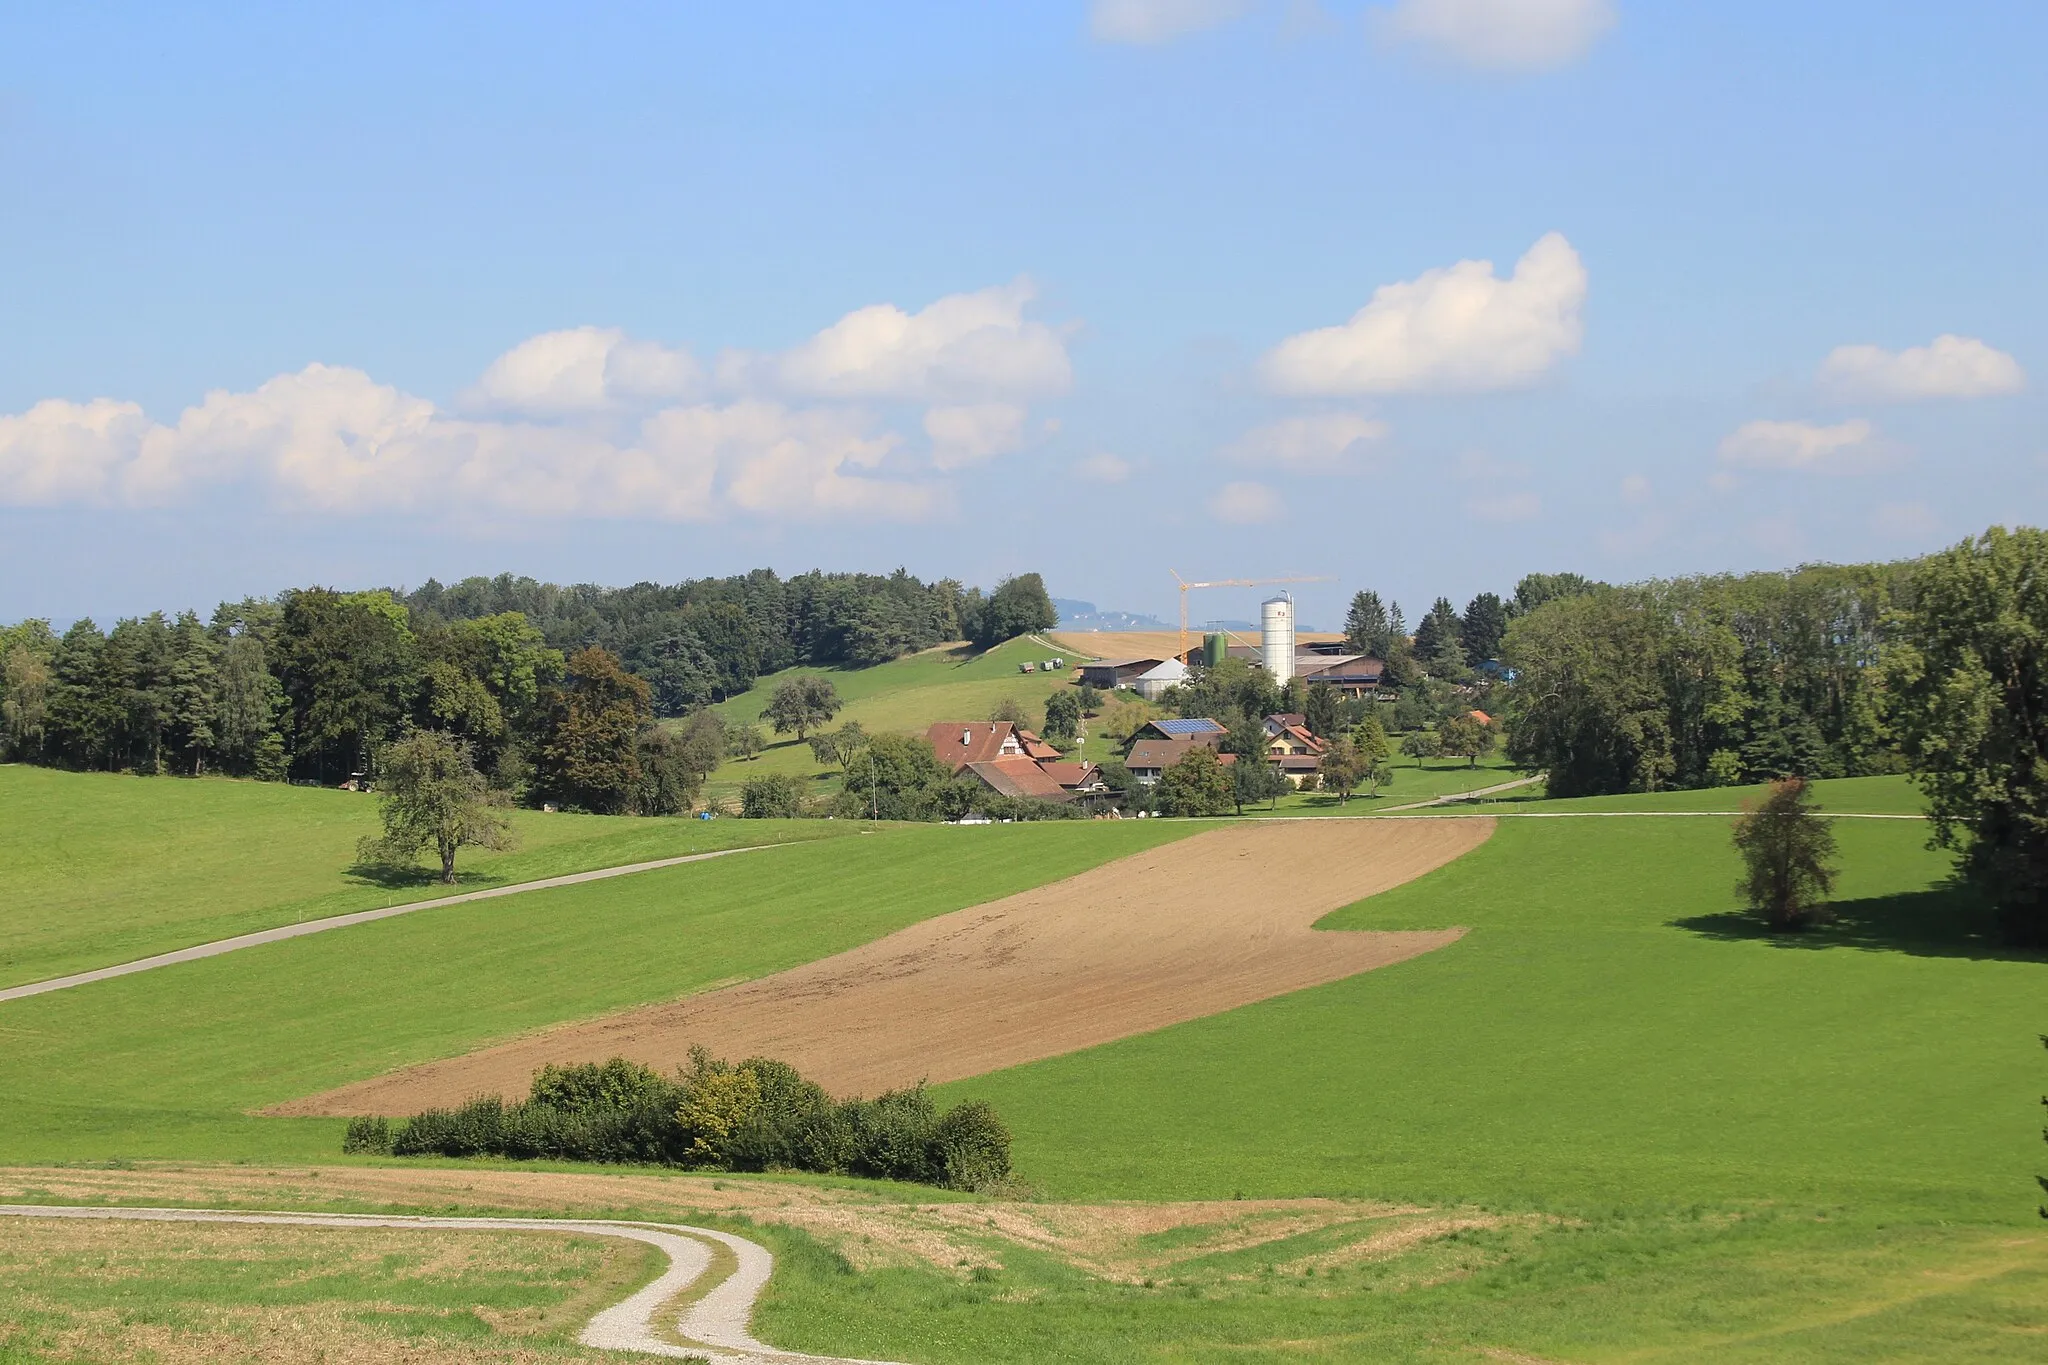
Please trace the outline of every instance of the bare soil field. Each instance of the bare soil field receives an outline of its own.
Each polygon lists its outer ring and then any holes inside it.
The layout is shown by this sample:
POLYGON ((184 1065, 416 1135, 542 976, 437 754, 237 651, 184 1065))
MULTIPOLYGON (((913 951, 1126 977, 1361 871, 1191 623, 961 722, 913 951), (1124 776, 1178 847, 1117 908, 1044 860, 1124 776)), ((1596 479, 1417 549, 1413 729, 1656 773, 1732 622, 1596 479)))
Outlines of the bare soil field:
POLYGON ((669 1070, 698 1043, 730 1059, 761 1054, 788 1061, 838 1095, 868 1094, 917 1082, 954 1080, 1147 1032, 1412 958, 1455 941, 1462 929, 1398 932, 1320 932, 1311 926, 1326 913, 1420 876, 1481 844, 1494 830, 1491 819, 1336 821, 1232 825, 1104 866, 1055 884, 929 920, 852 951, 751 982, 543 1032, 460 1057, 427 1063, 279 1106, 270 1112, 288 1115, 403 1115, 489 1093, 521 1097, 539 1066, 623 1056, 669 1070))
MULTIPOLYGON (((1177 631, 1105 631, 1101 632, 1051 632, 1046 637, 1071 655, 1069 662, 1088 658, 1113 659, 1144 657, 1170 658, 1178 654, 1180 637, 1177 631)), ((1320 632, 1297 632, 1296 639, 1301 644, 1337 641, 1343 638, 1342 633, 1320 632)), ((1258 630, 1230 632, 1234 642, 1255 645, 1259 643, 1258 630)), ((1191 647, 1200 645, 1204 632, 1199 626, 1191 626, 1189 637, 1191 647)))

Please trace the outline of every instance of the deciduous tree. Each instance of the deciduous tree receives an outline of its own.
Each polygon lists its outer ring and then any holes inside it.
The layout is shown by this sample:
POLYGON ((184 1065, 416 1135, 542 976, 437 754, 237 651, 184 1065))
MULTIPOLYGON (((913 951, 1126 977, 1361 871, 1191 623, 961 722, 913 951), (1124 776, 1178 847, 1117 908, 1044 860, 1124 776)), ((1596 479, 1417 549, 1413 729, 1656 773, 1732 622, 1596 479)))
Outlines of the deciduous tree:
MULTIPOLYGON (((1203 816, 1229 813, 1236 805, 1232 780, 1215 751, 1200 745, 1190 747, 1175 764, 1165 770, 1156 786, 1160 808, 1168 815, 1203 816)), ((1240 764, 1257 760, 1239 758, 1240 764)))
POLYGON ((592 811, 611 813, 628 809, 640 782, 636 746, 639 732, 651 717, 650 691, 645 681, 626 672, 615 654, 591 645, 568 658, 566 682, 552 691, 547 738, 542 748, 539 781, 544 792, 566 803, 592 811))
POLYGON ((1831 823, 1820 816, 1804 779, 1789 778, 1773 784, 1767 797, 1760 802, 1744 802, 1744 813, 1735 823, 1732 840, 1745 861, 1745 874, 1737 889, 1774 930, 1795 930, 1832 919, 1826 902, 1837 875, 1830 862, 1837 850, 1831 823))
POLYGON ((830 680, 816 675, 804 674, 784 681, 777 686, 768 705, 761 713, 763 719, 769 720, 777 734, 795 731, 800 742, 805 740, 809 731, 830 722, 840 708, 840 700, 830 680))
POLYGON ((461 742, 439 731, 416 731, 388 744, 381 750, 377 786, 383 835, 362 840, 357 855, 366 863, 400 867, 414 862, 422 851, 431 848, 438 854, 442 883, 454 884, 457 851, 465 845, 501 849, 513 846, 514 834, 502 811, 494 806, 488 786, 461 742))
POLYGON ((1448 756, 1461 756, 1468 758, 1468 766, 1476 766, 1478 758, 1491 751, 1496 741, 1495 731, 1470 713, 1466 712, 1449 716, 1440 721, 1436 729, 1436 743, 1439 753, 1448 756))
POLYGON ((1044 738, 1057 744, 1071 744, 1079 735, 1082 716, 1080 701, 1073 690, 1062 688, 1053 692, 1047 699, 1045 710, 1044 738))

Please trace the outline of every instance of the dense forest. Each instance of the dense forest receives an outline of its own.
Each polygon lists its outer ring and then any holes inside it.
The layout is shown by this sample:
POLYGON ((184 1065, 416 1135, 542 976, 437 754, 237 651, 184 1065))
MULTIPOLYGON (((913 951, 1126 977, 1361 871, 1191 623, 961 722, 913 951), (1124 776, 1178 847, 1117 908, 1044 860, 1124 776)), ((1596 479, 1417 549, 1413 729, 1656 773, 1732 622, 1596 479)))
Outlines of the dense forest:
POLYGON ((220 606, 208 620, 191 611, 123 619, 106 632, 86 618, 59 635, 39 619, 0 628, 0 758, 80 768, 339 782, 371 770, 379 746, 407 728, 443 731, 461 740, 493 783, 531 797, 594 809, 674 809, 671 783, 635 790, 679 762, 701 774, 723 757, 723 748, 677 754, 678 739, 650 724, 750 688, 759 675, 798 664, 870 664, 958 638, 987 646, 1055 623, 1040 576, 1012 577, 987 594, 951 581, 814 572, 785 580, 760 569, 741 576, 626 588, 564 587, 506 575, 400 592, 311 587, 220 606))

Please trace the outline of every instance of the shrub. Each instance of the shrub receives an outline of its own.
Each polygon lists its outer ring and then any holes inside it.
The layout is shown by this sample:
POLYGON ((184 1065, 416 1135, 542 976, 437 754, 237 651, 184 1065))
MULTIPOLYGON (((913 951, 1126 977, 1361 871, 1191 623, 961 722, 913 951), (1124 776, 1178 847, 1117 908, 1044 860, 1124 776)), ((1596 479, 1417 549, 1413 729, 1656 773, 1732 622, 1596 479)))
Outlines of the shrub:
POLYGON ((922 1086, 840 1104, 786 1063, 759 1057, 730 1065, 695 1047, 688 1065, 673 1080, 619 1057, 602 1064, 545 1067, 536 1074, 528 1100, 509 1106, 495 1096, 473 1099, 458 1109, 429 1109, 406 1121, 393 1137, 382 1119, 352 1120, 344 1150, 458 1157, 483 1155, 747 1170, 792 1169, 928 1183, 970 1190, 987 1188, 1008 1176, 1010 1135, 989 1105, 973 1101, 939 1115, 922 1086))
POLYGON ((936 1183, 931 1140, 936 1118, 933 1106, 922 1084, 907 1090, 886 1092, 873 1100, 850 1102, 846 1111, 852 1133, 853 1159, 849 1166, 852 1173, 871 1177, 923 1183, 936 1183))
POLYGON ((983 1101, 968 1101, 954 1107, 938 1119, 932 1130, 930 1164, 942 1184, 954 1189, 981 1190, 997 1185, 1010 1175, 1010 1133, 990 1105, 983 1101))
POLYGON ((360 1116, 349 1119, 343 1143, 343 1153, 360 1154, 389 1154, 392 1149, 392 1139, 387 1119, 374 1116, 360 1116))
POLYGON ((806 784, 802 778, 792 775, 766 775, 748 779, 743 785, 741 795, 741 815, 746 818, 797 818, 802 815, 806 784))

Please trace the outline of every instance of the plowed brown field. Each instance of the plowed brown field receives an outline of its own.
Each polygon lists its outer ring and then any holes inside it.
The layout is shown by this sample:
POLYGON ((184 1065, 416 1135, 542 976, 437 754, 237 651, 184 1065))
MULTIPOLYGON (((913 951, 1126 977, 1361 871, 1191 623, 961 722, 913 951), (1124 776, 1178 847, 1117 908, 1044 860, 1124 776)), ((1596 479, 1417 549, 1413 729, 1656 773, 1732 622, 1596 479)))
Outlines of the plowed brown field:
POLYGON ((697 1043, 729 1058, 766 1054, 789 1062, 836 1094, 869 1094, 922 1079, 943 1082, 1112 1041, 1408 959, 1456 940, 1462 929, 1398 932, 1316 932, 1312 924, 1327 912, 1420 876, 1486 841, 1492 819, 1331 820, 1232 825, 1112 863, 1058 883, 926 921, 854 950, 752 982, 544 1032, 453 1059, 427 1063, 281 1106, 270 1112, 298 1115, 404 1114, 486 1093, 520 1096, 541 1064, 625 1056, 669 1070, 697 1043))

